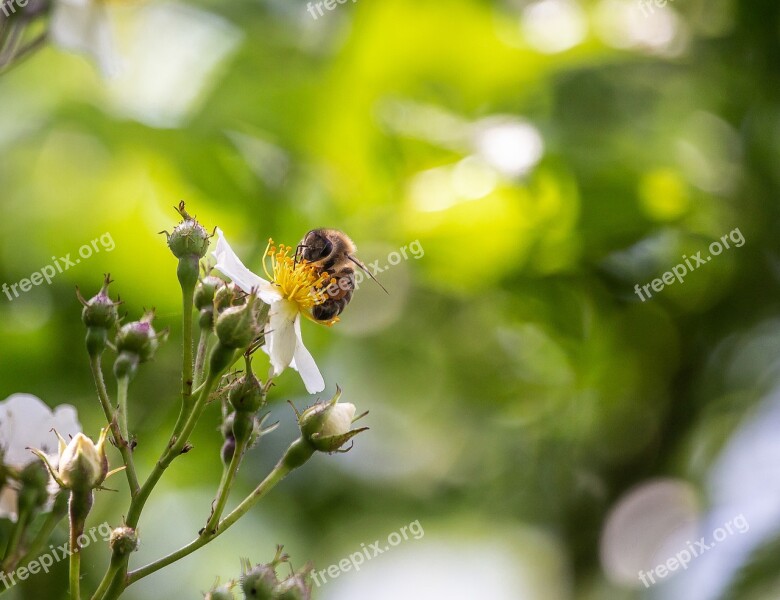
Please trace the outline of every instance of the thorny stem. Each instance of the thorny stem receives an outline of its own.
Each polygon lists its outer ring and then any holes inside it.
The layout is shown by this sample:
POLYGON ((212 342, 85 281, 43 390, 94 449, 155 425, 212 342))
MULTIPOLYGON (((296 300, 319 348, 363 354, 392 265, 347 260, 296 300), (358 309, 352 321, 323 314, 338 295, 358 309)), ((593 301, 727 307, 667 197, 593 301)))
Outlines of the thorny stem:
POLYGON ((204 373, 206 356, 210 332, 208 328, 201 327, 200 330, 195 362, 194 379, 193 385, 197 386, 201 383, 204 373))
POLYGON ((117 418, 118 424, 122 438, 127 442, 129 441, 128 417, 127 410, 127 397, 128 393, 129 379, 126 375, 118 379, 117 384, 117 418))
POLYGON ((213 531, 207 527, 198 538, 174 552, 147 565, 129 573, 127 577, 127 586, 187 556, 215 539, 241 518, 265 495, 295 467, 283 458, 262 482, 226 517, 219 522, 218 526, 213 531))
MULTIPOLYGON (((100 401, 106 418, 109 424, 117 446, 119 450, 126 468, 125 469, 130 489, 131 497, 135 497, 139 491, 139 484, 133 460, 132 453, 126 438, 123 435, 110 402, 106 388, 102 372, 100 355, 90 356, 90 365, 100 401)), ((120 395, 122 386, 120 384, 120 395)))
MULTIPOLYGON (((210 373, 197 395, 193 397, 194 402, 193 407, 180 433, 173 442, 163 453, 152 472, 141 487, 138 494, 132 498, 129 510, 125 522, 128 527, 137 528, 143 508, 151 493, 167 468, 174 459, 181 454, 191 433, 204 410, 207 400, 221 375, 220 373, 210 373)), ((119 566, 113 569, 113 573, 107 572, 99 588, 107 589, 103 596, 93 595, 93 600, 105 599, 112 600, 118 597, 127 585, 126 576, 129 554, 121 559, 119 566)))
POLYGON ((215 532, 219 525, 219 521, 228 499, 231 488, 248 443, 248 437, 242 441, 237 443, 230 462, 223 474, 216 496, 212 514, 207 523, 205 531, 209 533, 215 532))

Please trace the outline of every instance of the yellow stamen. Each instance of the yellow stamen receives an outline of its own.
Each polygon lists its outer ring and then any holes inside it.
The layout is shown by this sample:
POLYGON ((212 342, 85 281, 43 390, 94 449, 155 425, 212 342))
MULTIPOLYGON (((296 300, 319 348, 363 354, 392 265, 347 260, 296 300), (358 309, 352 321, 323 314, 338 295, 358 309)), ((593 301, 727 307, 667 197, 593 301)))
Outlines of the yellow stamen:
POLYGON ((319 273, 317 268, 306 260, 295 261, 293 257, 289 256, 292 247, 279 244, 278 249, 270 238, 264 255, 263 266, 266 275, 279 289, 284 298, 295 303, 304 315, 311 318, 311 311, 314 306, 321 304, 327 299, 323 287, 330 282, 331 276, 324 272, 319 273))

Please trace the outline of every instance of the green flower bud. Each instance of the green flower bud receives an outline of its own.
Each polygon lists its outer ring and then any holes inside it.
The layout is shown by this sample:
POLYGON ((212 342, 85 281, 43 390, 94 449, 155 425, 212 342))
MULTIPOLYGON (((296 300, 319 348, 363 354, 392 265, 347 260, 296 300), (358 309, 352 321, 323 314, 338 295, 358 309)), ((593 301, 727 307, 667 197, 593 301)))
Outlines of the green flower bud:
POLYGON ((216 291, 225 286, 226 282, 218 277, 212 276, 206 276, 201 279, 196 286, 194 296, 194 304, 197 309, 201 310, 208 308, 213 307, 216 291))
POLYGON ((222 424, 220 426, 220 431, 224 439, 233 438, 233 424, 235 416, 235 412, 230 412, 224 416, 222 424))
POLYGON ((211 373, 220 373, 229 367, 235 359, 236 355, 236 348, 228 347, 217 340, 217 342, 212 349, 209 360, 209 369, 211 373))
POLYGON ((140 544, 137 532, 137 530, 126 526, 121 526, 114 529, 111 533, 109 541, 109 545, 115 557, 119 557, 127 555, 137 550, 140 544))
POLYGON ((246 373, 229 387, 228 399, 236 412, 254 414, 265 404, 266 398, 265 389, 263 385, 260 381, 254 374, 251 367, 251 358, 246 356, 246 373))
POLYGON ((110 275, 106 274, 102 288, 95 296, 86 301, 78 295, 84 307, 82 311, 82 320, 87 327, 96 327, 109 329, 115 325, 118 319, 118 314, 117 307, 120 302, 114 302, 108 295, 108 288, 111 282, 110 275))
POLYGON ((88 300, 83 299, 77 287, 77 297, 84 307, 82 311, 82 319, 87 328, 86 344, 88 352, 92 356, 100 355, 104 350, 107 344, 107 332, 117 323, 118 315, 117 307, 120 302, 114 302, 108 295, 108 287, 111 282, 109 274, 104 277, 104 283, 98 294, 88 300))
POLYGON ((268 313, 269 306, 261 301, 254 295, 250 295, 246 304, 239 306, 233 306, 226 309, 220 314, 217 320, 215 330, 220 342, 226 347, 237 349, 245 349, 262 333, 268 313))
POLYGON ((140 359, 138 354, 126 350, 119 353, 113 365, 113 371, 116 378, 119 379, 126 377, 131 379, 135 376, 140 359))
POLYGON ((337 403, 342 393, 341 389, 337 387, 337 392, 329 402, 323 403, 317 403, 298 415, 299 424, 303 438, 316 450, 324 452, 338 452, 345 443, 359 433, 369 428, 350 429, 353 423, 367 414, 366 412, 355 418, 356 407, 349 403, 337 403))
POLYGON ((307 582, 307 577, 303 574, 294 574, 277 585, 273 592, 273 596, 274 600, 310 600, 311 596, 311 584, 307 582))
POLYGON ((270 564, 259 564, 252 568, 244 570, 240 580, 240 586, 242 591, 247 599, 266 600, 270 600, 274 597, 273 592, 278 583, 274 565, 270 564))
POLYGON ((219 287, 215 293, 213 301, 214 313, 219 314, 231 306, 237 306, 244 305, 247 300, 247 295, 232 282, 219 287))
POLYGON ((182 222, 175 227, 172 233, 168 236, 167 243, 173 254, 180 259, 187 256, 196 256, 198 259, 204 257, 209 247, 209 235, 205 228, 186 212, 185 208, 185 204, 182 200, 177 209, 183 220, 182 222))
POLYGON ((229 465, 232 460, 234 454, 236 449, 236 439, 232 436, 225 438, 225 441, 222 446, 221 451, 221 458, 224 465, 229 465))
POLYGON ((204 600, 236 600, 232 590, 236 583, 232 581, 224 585, 220 586, 215 584, 215 587, 206 594, 204 600))
POLYGON ((157 333, 152 326, 152 322, 154 315, 153 310, 144 314, 140 321, 135 321, 124 325, 117 334, 115 342, 116 348, 119 354, 126 352, 137 355, 139 363, 147 362, 153 357, 159 344, 158 339, 161 336, 165 336, 167 332, 157 333))

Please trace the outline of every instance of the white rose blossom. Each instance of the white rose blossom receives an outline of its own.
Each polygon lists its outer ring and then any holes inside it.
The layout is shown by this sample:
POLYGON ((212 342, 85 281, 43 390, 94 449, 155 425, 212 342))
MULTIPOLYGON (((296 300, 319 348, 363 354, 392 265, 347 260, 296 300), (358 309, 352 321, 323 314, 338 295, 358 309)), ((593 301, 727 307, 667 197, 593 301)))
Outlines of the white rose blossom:
MULTIPOLYGON (((55 429, 66 436, 76 436, 81 430, 76 409, 69 405, 61 405, 52 410, 36 396, 24 393, 17 393, 0 402, 0 447, 2 451, 2 460, 5 465, 19 471, 38 459, 28 448, 42 448, 51 462, 56 463, 59 454, 56 441, 50 430, 55 429)), ((17 520, 17 498, 18 492, 13 482, 7 482, 0 493, 0 517, 17 520)))
POLYGON ((55 0, 50 25, 50 35, 54 44, 65 50, 87 54, 95 61, 104 76, 114 76, 119 70, 120 60, 116 48, 114 34, 107 4, 104 0, 55 0))
POLYGON ((263 264, 267 280, 247 269, 227 242, 221 230, 217 229, 218 240, 213 255, 217 261, 215 268, 228 277, 244 292, 257 294, 260 299, 270 305, 269 320, 266 329, 266 350, 270 357, 273 376, 279 375, 287 366, 291 366, 299 372, 308 392, 313 394, 323 390, 325 386, 324 380, 312 356, 303 343, 301 331, 301 315, 314 321, 311 315, 312 308, 324 300, 324 288, 330 279, 327 274, 319 273, 309 264, 302 260, 295 261, 289 254, 294 248, 281 245, 277 248, 269 241, 269 249, 265 252, 263 264), (266 263, 270 259, 270 271, 266 263))

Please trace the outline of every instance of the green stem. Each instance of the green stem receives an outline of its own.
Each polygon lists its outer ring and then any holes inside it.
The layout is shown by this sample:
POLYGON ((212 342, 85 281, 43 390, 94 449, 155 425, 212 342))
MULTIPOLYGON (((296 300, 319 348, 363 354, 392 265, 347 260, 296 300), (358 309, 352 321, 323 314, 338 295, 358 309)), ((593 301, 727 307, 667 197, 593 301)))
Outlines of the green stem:
POLYGON ((17 520, 13 528, 11 537, 6 548, 4 560, 10 560, 16 551, 22 538, 28 527, 30 514, 30 510, 24 508, 19 511, 17 520))
MULTIPOLYGON (((141 487, 137 495, 132 498, 125 522, 128 527, 137 528, 144 506, 154 488, 172 461, 179 456, 202 413, 209 397, 221 376, 221 371, 215 374, 209 372, 208 376, 197 395, 193 397, 194 402, 192 410, 180 433, 165 450, 147 479, 141 487)), ((119 596, 127 585, 126 576, 129 554, 121 559, 119 567, 114 570, 113 576, 109 577, 107 573, 103 580, 110 579, 106 593, 101 597, 105 600, 113 600, 119 596)), ((100 600, 100 596, 94 596, 95 600, 100 600)))
POLYGON ((205 366, 205 361, 210 333, 208 328, 201 327, 200 329, 198 345, 196 354, 194 376, 194 385, 199 385, 203 378, 205 366))
MULTIPOLYGON (((106 418, 108 422, 126 468, 125 470, 132 498, 139 494, 139 484, 133 461, 132 453, 126 438, 124 437, 116 418, 108 395, 101 367, 101 359, 99 355, 90 356, 90 365, 100 401, 102 407, 106 418)), ((125 385, 125 398, 124 402, 126 405, 126 394, 127 390, 125 385)), ((122 400, 120 396, 120 410, 121 408, 122 400)), ((120 385, 120 395, 122 386, 120 385)))
POLYGON ((76 551, 71 554, 70 559, 69 577, 70 585, 70 598, 73 600, 80 600, 80 559, 81 557, 79 552, 76 551))
POLYGON ((248 437, 247 439, 237 443, 230 462, 227 468, 223 473, 222 479, 216 495, 213 511, 206 525, 206 531, 215 533, 218 527, 220 518, 223 512, 229 496, 231 488, 239 467, 248 442, 248 437))
POLYGON ((126 521, 127 526, 136 528, 144 505, 150 494, 162 475, 174 458, 180 455, 206 404, 206 400, 211 393, 219 378, 220 374, 214 376, 211 373, 200 393, 195 399, 193 409, 176 441, 165 451, 146 481, 145 481, 138 494, 131 502, 126 521))
POLYGON ((183 404, 188 404, 192 395, 193 381, 193 307, 194 286, 182 286, 183 322, 183 347, 182 370, 182 396, 183 404))
POLYGON ((112 582, 117 574, 123 566, 123 561, 119 558, 112 556, 109 566, 99 586, 90 600, 98 600, 106 594, 112 582))
POLYGON ((182 345, 182 387, 181 391, 182 401, 179 415, 175 424, 170 438, 169 447, 173 446, 180 437, 193 408, 193 361, 192 354, 193 332, 194 286, 182 284, 182 304, 183 308, 182 325, 182 345))
POLYGON ((219 536, 249 511, 254 505, 289 473, 294 467, 283 458, 263 481, 257 487, 250 495, 246 498, 226 517, 220 522, 217 528, 212 531, 207 528, 200 536, 182 548, 145 566, 128 573, 127 584, 129 585, 183 558, 202 547, 219 536))
POLYGON ((117 419, 121 436, 125 441, 129 441, 128 417, 127 410, 127 400, 129 381, 129 377, 123 376, 118 379, 117 384, 117 419))
POLYGON ((78 539, 84 532, 86 519, 91 509, 94 497, 91 489, 82 491, 71 491, 69 505, 70 533, 69 537, 70 557, 69 579, 70 585, 70 600, 80 600, 80 579, 81 547, 78 539))

